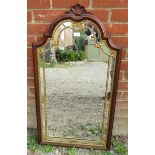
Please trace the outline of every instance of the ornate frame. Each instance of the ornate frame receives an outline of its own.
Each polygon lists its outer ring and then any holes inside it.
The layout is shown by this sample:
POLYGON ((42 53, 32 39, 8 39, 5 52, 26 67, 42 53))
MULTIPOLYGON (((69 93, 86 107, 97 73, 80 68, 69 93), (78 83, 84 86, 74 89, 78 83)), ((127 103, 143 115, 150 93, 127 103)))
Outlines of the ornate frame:
POLYGON ((85 8, 82 6, 78 4, 75 4, 77 5, 71 7, 70 10, 71 11, 68 11, 63 15, 55 19, 50 25, 47 32, 45 32, 42 40, 32 44, 33 52, 34 75, 35 83, 35 89, 36 105, 37 125, 38 138, 38 142, 41 144, 48 144, 64 146, 73 146, 87 148, 91 148, 92 146, 85 145, 79 144, 70 144, 58 143, 44 142, 42 141, 41 128, 41 123, 40 104, 39 87, 38 68, 38 64, 37 66, 38 61, 37 54, 37 48, 40 47, 45 44, 48 38, 52 37, 52 36, 54 29, 59 22, 66 20, 72 20, 76 22, 79 22, 84 20, 88 20, 93 22, 99 27, 101 34, 101 36, 102 40, 106 40, 107 43, 109 47, 117 52, 116 57, 115 71, 114 76, 113 87, 112 98, 111 102, 110 115, 107 138, 106 146, 96 146, 93 148, 100 149, 110 149, 111 145, 111 141, 113 125, 115 109, 117 92, 119 75, 121 59, 122 49, 121 47, 114 44, 111 39, 110 35, 106 32, 104 27, 101 21, 96 17, 89 12, 87 12, 85 8))

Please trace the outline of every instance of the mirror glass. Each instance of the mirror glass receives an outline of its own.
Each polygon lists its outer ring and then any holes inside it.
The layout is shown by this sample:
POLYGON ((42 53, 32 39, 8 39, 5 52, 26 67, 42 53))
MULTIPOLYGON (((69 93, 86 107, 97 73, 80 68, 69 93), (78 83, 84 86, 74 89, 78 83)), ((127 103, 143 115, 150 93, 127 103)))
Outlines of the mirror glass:
POLYGON ((112 87, 116 56, 116 51, 109 48, 106 41, 101 39, 100 29, 93 22, 86 20, 79 22, 75 22, 68 20, 60 23, 55 27, 52 38, 49 38, 45 44, 37 50, 38 54, 38 60, 40 89, 41 125, 42 137, 44 141, 78 142, 79 141, 83 143, 94 144, 100 144, 106 142, 107 134, 112 93, 112 87))

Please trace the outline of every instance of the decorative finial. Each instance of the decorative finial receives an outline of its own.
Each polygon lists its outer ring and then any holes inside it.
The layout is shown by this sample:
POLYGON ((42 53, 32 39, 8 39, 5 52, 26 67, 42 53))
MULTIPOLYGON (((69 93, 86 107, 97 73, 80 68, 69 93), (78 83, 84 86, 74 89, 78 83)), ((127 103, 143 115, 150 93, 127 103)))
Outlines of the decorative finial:
POLYGON ((84 6, 79 5, 81 4, 77 4, 73 6, 72 6, 70 10, 71 11, 67 11, 66 14, 69 14, 67 13, 72 14, 76 16, 80 16, 84 14, 92 14, 88 12, 87 12, 84 6))

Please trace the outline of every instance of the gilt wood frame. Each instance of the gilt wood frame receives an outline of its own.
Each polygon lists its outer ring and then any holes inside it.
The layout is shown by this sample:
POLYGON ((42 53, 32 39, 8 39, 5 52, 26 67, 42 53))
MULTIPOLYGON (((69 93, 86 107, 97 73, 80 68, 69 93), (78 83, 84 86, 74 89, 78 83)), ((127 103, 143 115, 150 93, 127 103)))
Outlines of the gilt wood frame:
POLYGON ((115 70, 113 86, 112 98, 111 103, 110 114, 108 130, 106 147, 95 147, 93 148, 100 149, 110 149, 111 145, 111 140, 112 134, 113 124, 115 109, 117 92, 119 75, 121 59, 122 49, 120 46, 115 45, 112 41, 110 36, 106 31, 101 21, 96 17, 90 13, 86 11, 84 7, 79 5, 80 4, 76 4, 76 5, 70 8, 70 11, 67 11, 64 15, 60 16, 53 21, 50 25, 47 32, 45 32, 42 40, 32 44, 33 52, 34 75, 35 83, 35 88, 36 108, 37 122, 38 142, 41 144, 49 144, 63 146, 73 146, 77 147, 90 148, 90 146, 86 146, 74 144, 54 143, 48 142, 46 143, 42 141, 41 128, 41 123, 40 104, 39 85, 38 71, 37 48, 45 44, 48 38, 52 37, 53 32, 56 25, 62 21, 67 20, 72 20, 76 22, 79 22, 83 20, 88 20, 93 22, 99 27, 101 34, 102 40, 106 40, 107 43, 110 48, 116 51, 117 51, 116 58, 115 70))

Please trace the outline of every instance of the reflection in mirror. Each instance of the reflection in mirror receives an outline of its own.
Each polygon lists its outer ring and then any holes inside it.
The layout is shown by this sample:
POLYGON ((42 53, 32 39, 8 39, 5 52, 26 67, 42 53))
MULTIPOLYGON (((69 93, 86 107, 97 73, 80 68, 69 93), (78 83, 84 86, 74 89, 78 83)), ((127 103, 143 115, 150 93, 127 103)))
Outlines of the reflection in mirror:
POLYGON ((84 21, 77 23, 69 21, 65 21, 60 23, 55 29, 52 38, 48 40, 45 45, 38 49, 39 70, 40 84, 40 90, 42 129, 42 135, 45 140, 49 140, 53 138, 66 138, 97 141, 106 140, 108 126, 110 105, 111 103, 112 87, 115 63, 115 52, 108 47, 106 41, 101 40, 99 28, 95 24, 89 21, 84 21))

